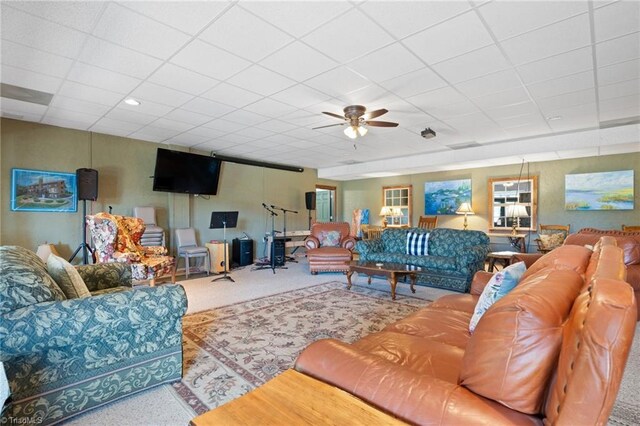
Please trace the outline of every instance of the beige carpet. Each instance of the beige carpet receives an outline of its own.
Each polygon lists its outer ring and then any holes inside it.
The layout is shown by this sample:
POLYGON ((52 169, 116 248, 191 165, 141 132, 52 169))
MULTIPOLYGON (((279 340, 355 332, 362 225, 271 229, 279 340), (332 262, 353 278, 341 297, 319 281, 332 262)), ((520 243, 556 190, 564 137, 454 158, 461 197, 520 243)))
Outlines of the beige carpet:
MULTIPOLYGON (((189 305, 188 314, 198 312, 292 290, 299 288, 331 281, 339 281, 346 283, 345 275, 328 273, 313 276, 308 273, 308 266, 303 259, 300 264, 287 263, 288 269, 277 269, 274 275, 270 269, 253 272, 252 267, 245 267, 230 274, 236 281, 235 283, 225 281, 211 282, 212 277, 201 274, 192 277, 187 281, 179 281, 185 287, 189 305)), ((80 416, 65 424, 77 426, 128 425, 187 425, 190 419, 195 416, 195 412, 183 402, 171 385, 164 385, 109 404, 80 416)), ((640 324, 636 329, 636 335, 616 404, 610 420, 610 424, 623 426, 640 425, 640 400, 637 395, 640 388, 640 324)), ((426 299, 434 300, 451 292, 418 286, 416 296, 426 299)), ((372 288, 389 292, 389 287, 385 280, 373 279, 372 288)), ((410 295, 409 285, 399 284, 397 294, 410 295)), ((356 278, 356 282, 361 283, 366 282, 364 278, 356 278)))

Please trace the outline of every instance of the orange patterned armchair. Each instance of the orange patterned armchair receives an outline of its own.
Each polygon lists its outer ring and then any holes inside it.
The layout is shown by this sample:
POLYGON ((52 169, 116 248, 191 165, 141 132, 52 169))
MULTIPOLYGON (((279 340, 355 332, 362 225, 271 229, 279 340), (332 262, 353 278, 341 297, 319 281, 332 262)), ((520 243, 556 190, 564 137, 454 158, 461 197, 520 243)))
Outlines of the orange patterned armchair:
POLYGON ((355 239, 350 236, 350 228, 348 223, 344 222, 328 222, 324 223, 314 223, 311 228, 310 235, 305 241, 305 246, 307 250, 307 256, 311 273, 315 275, 319 272, 347 272, 349 268, 349 263, 352 259, 352 251, 355 246, 355 239))
POLYGON ((132 276, 133 280, 150 280, 150 285, 154 287, 156 278, 166 274, 171 274, 171 282, 175 282, 175 258, 166 255, 167 248, 159 246, 152 246, 144 247, 140 245, 140 240, 145 229, 143 219, 116 215, 103 212, 94 215, 88 215, 86 219, 95 247, 96 263, 109 263, 114 262, 127 263, 131 265, 132 276))

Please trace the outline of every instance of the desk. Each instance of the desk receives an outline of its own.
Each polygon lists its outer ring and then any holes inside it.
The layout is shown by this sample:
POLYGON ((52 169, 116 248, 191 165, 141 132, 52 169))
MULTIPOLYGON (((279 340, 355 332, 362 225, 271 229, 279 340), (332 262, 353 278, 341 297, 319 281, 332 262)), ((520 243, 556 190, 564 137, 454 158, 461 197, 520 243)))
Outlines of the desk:
MULTIPOLYGON (((304 247, 304 242, 306 237, 310 235, 310 230, 303 230, 301 231, 287 231, 285 245, 285 251, 287 247, 295 247, 294 252, 299 247, 304 247)), ((272 239, 274 237, 269 236, 267 240, 267 256, 270 260, 270 255, 272 239)), ((285 238, 284 234, 278 232, 277 237, 280 238, 285 238)))
POLYGON ((191 420, 191 426, 235 425, 242 426, 253 424, 274 425, 348 425, 352 424, 369 425, 406 425, 402 421, 364 402, 360 399, 340 389, 290 369, 261 386, 244 395, 191 420))
POLYGON ((486 235, 490 237, 497 238, 507 238, 510 245, 522 253, 526 253, 527 251, 526 242, 526 238, 527 234, 522 234, 500 233, 496 233, 488 232, 486 235))

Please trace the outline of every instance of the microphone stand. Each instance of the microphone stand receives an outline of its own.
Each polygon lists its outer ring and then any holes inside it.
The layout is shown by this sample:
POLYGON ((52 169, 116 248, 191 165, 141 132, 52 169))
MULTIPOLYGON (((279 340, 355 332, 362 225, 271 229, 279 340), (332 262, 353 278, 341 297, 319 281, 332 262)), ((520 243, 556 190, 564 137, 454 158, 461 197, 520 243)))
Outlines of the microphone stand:
MULTIPOLYGON (((286 232, 286 213, 293 213, 298 214, 298 211, 290 210, 279 207, 272 205, 270 206, 274 209, 282 210, 283 214, 283 234, 285 242, 287 237, 286 232)), ((291 262, 298 263, 293 256, 287 256, 285 252, 285 258, 286 260, 291 262)))
POLYGON ((266 205, 263 202, 262 206, 270 213, 271 217, 272 226, 271 231, 271 239, 270 260, 269 264, 264 263, 258 264, 251 270, 255 271, 256 270, 271 269, 275 275, 275 268, 285 269, 289 269, 284 266, 276 266, 274 253, 275 249, 275 217, 277 214, 266 205))
POLYGON ((228 275, 228 257, 227 259, 228 247, 226 237, 226 225, 227 223, 226 218, 223 222, 223 243, 224 261, 223 265, 224 272, 223 276, 213 279, 212 282, 223 280, 227 280, 232 282, 236 282, 232 277, 228 275))

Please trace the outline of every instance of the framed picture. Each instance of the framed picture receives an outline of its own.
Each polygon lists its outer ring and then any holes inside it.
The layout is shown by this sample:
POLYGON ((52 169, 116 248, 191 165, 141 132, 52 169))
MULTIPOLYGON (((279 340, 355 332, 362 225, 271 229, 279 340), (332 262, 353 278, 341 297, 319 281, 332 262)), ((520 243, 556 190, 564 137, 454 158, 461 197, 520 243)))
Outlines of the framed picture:
POLYGON ((453 215, 461 204, 465 202, 471 203, 471 179, 454 180, 433 182, 425 182, 425 215, 453 215))
POLYGON ((70 173, 13 168, 12 172, 11 191, 11 211, 48 212, 77 212, 77 196, 76 173, 70 173))
POLYGON ((624 170, 618 171, 594 173, 574 174, 565 175, 565 210, 634 210, 634 170, 624 170))

